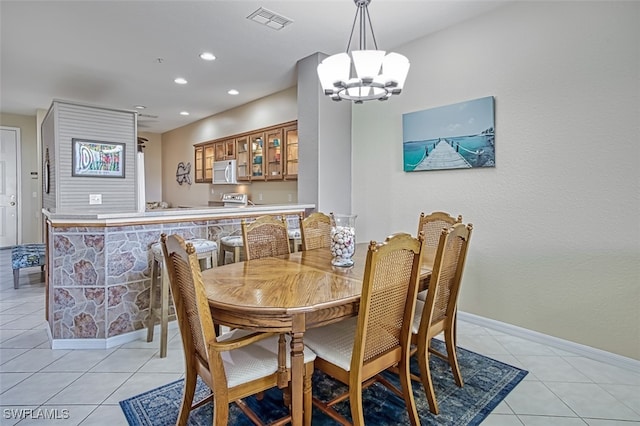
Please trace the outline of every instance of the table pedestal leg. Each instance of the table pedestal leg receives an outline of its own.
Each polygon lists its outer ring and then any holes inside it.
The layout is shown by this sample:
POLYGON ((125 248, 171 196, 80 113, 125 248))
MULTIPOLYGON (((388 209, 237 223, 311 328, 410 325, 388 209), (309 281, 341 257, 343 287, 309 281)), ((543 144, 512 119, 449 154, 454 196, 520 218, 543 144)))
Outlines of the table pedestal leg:
POLYGON ((296 315, 293 319, 293 324, 291 336, 291 403, 292 425, 295 426, 302 425, 304 416, 303 396, 305 371, 304 364, 304 349, 303 338, 305 326, 305 320, 304 315, 296 315))

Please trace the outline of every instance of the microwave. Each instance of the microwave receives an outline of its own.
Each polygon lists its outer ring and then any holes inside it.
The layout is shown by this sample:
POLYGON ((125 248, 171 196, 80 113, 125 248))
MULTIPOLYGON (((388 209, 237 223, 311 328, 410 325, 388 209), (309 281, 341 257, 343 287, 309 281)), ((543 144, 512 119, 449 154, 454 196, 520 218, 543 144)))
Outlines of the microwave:
POLYGON ((237 169, 236 164, 236 160, 226 160, 224 161, 215 161, 213 164, 213 175, 212 184, 237 184, 236 171, 237 169))

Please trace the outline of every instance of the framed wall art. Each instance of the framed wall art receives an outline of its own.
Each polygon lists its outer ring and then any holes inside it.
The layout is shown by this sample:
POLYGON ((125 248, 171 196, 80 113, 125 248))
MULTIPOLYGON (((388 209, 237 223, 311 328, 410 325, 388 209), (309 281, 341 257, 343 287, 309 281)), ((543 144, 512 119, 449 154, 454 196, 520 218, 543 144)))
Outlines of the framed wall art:
POLYGON ((495 167, 495 139, 494 98, 491 96, 444 106, 403 114, 403 168, 405 172, 452 169, 495 167))
POLYGON ((72 176, 95 177, 103 177, 124 178, 125 156, 125 144, 116 142, 106 142, 72 138, 72 176))

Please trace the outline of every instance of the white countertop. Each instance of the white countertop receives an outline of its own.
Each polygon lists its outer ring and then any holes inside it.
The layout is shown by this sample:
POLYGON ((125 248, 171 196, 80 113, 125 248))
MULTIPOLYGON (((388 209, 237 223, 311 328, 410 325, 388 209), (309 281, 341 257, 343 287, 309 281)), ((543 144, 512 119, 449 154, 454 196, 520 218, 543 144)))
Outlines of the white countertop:
POLYGON ((91 212, 82 213, 70 212, 53 212, 43 209, 43 214, 54 223, 78 223, 85 222, 109 224, 136 222, 145 222, 166 221, 174 219, 178 221, 203 219, 207 217, 228 217, 252 215, 256 213, 295 213, 307 209, 315 209, 315 204, 281 204, 279 205, 260 205, 235 207, 211 206, 180 207, 163 209, 152 209, 142 212, 109 213, 91 212))

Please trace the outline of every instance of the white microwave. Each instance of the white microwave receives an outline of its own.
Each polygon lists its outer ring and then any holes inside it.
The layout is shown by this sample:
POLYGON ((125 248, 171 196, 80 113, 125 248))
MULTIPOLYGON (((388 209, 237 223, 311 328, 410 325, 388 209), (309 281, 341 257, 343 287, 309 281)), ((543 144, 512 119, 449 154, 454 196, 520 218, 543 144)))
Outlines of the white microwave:
POLYGON ((217 161, 213 163, 213 177, 212 184, 237 184, 236 171, 237 169, 236 164, 236 160, 226 160, 224 161, 217 161))

